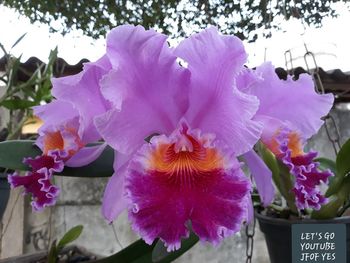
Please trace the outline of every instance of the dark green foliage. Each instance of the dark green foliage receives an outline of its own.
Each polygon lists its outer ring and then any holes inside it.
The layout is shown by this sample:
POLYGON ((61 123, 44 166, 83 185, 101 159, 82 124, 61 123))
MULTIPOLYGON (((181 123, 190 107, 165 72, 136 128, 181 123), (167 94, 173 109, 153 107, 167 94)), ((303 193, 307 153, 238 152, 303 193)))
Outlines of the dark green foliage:
MULTIPOLYGON (((26 171, 31 169, 27 165, 23 164, 23 158, 28 157, 33 158, 41 154, 40 149, 34 145, 34 141, 28 140, 7 140, 9 141, 0 142, 0 167, 6 168, 8 169, 26 171)), ((114 151, 111 147, 107 146, 102 154, 93 162, 87 165, 82 167, 76 168, 65 167, 62 173, 58 174, 63 176, 84 177, 110 177, 113 173, 113 169, 114 151)))
POLYGON ((141 238, 120 251, 110 256, 96 261, 96 263, 165 263, 172 262, 193 247, 200 239, 192 232, 188 238, 182 240, 180 249, 172 252, 167 252, 165 247, 163 243, 159 240, 154 241, 152 245, 147 245, 141 238))
POLYGON ((85 1, 79 0, 75 1, 61 0, 34 0, 30 1, 14 0, 3 0, 2 3, 6 6, 17 9, 20 13, 30 18, 31 22, 38 21, 50 25, 52 31, 66 33, 74 29, 81 29, 87 35, 97 38, 106 34, 113 26, 124 24, 140 24, 148 28, 159 28, 162 32, 175 36, 184 35, 187 28, 193 31, 197 31, 201 28, 205 28, 209 24, 219 25, 223 33, 235 34, 242 39, 256 40, 256 30, 265 26, 278 27, 276 18, 284 17, 288 19, 292 17, 301 17, 305 23, 320 26, 323 18, 327 16, 336 16, 332 4, 343 0, 318 0, 312 1, 290 0, 279 0, 275 1, 265 0, 248 0, 244 1, 220 0, 205 1, 201 0, 183 0, 179 1, 169 0, 93 0, 85 1), (58 28, 56 23, 52 24, 53 20, 61 24, 58 28))
POLYGON ((341 216, 350 206, 350 164, 349 160, 350 154, 350 139, 348 139, 342 146, 337 156, 335 164, 335 175, 330 182, 326 195, 330 200, 327 204, 323 205, 319 211, 314 211, 312 215, 313 218, 323 219, 332 218, 337 216, 341 216))

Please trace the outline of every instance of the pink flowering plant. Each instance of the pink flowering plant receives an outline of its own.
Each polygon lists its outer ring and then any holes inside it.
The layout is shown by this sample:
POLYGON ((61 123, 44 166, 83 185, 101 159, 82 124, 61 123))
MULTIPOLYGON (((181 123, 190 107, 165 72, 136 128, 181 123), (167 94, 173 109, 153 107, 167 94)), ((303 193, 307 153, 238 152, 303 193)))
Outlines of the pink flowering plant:
MULTIPOLYGON (((167 37, 153 30, 146 30, 140 26, 125 25, 115 28, 108 34, 106 54, 96 62, 86 63, 82 72, 77 75, 53 79, 52 95, 56 98, 50 104, 34 107, 34 112, 44 123, 39 130, 39 136, 35 143, 42 151, 34 150, 28 141, 22 154, 26 166, 7 165, 7 167, 30 170, 23 176, 17 173, 9 174, 8 179, 12 187, 23 187, 25 193, 31 194, 33 210, 38 211, 56 203, 60 190, 52 181, 55 175, 80 176, 111 176, 105 190, 102 203, 102 214, 109 223, 116 220, 122 211, 127 210, 131 226, 152 249, 157 239, 164 244, 168 252, 187 249, 198 240, 216 245, 223 239, 239 231, 243 224, 249 223, 253 216, 253 202, 259 201, 260 206, 277 214, 288 210, 290 215, 302 217, 335 217, 348 197, 349 179, 345 175, 335 176, 328 167, 316 160, 317 152, 307 152, 303 150, 307 139, 318 131, 323 123, 321 118, 327 115, 333 104, 333 94, 316 94, 312 78, 305 73, 296 80, 289 77, 285 80, 279 79, 271 63, 265 63, 254 69, 245 68, 247 56, 241 40, 236 37, 221 35, 216 28, 211 27, 182 41, 176 48, 170 48, 167 43, 167 37), (322 191, 320 185, 327 185, 332 177, 334 182, 329 192, 322 191), (243 172, 242 166, 248 166, 251 177, 243 172), (190 236, 194 241, 190 243, 184 243, 190 236), (340 205, 335 209, 334 202, 340 205)), ((6 160, 0 164, 6 166, 6 160)))

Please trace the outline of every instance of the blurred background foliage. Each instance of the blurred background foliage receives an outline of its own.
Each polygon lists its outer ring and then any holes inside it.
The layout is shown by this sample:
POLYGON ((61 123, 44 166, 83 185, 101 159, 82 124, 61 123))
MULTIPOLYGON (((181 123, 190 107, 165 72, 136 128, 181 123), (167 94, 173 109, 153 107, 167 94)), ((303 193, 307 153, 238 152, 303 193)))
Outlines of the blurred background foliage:
POLYGON ((11 54, 11 49, 15 47, 25 36, 25 33, 13 44, 10 50, 6 50, 0 42, 0 49, 3 51, 4 55, 1 59, 0 87, 0 107, 7 109, 9 116, 8 121, 5 125, 5 128, 1 130, 1 140, 16 139, 20 137, 22 128, 24 124, 29 124, 33 119, 31 106, 39 105, 43 102, 49 102, 52 100, 51 89, 51 78, 53 75, 53 65, 57 58, 57 48, 50 52, 47 65, 43 63, 37 64, 34 71, 28 71, 21 63, 21 57, 16 57, 11 54))
POLYGON ((257 38, 258 31, 265 28, 279 29, 281 21, 290 19, 292 17, 301 18, 304 24, 310 25, 321 26, 323 18, 330 16, 337 16, 332 4, 339 2, 347 2, 347 0, 314 0, 310 1, 294 0, 244 0, 240 1, 234 0, 211 0, 207 1, 199 0, 182 0, 178 1, 170 0, 91 0, 87 1, 81 0, 74 1, 66 0, 33 0, 29 1, 15 0, 2 0, 3 5, 17 9, 19 13, 28 17, 33 22, 37 21, 50 25, 51 32, 60 32, 64 34, 76 29, 81 29, 86 35, 96 38, 103 36, 114 26, 124 24, 140 24, 147 28, 156 28, 164 33, 169 34, 173 37, 184 36, 187 31, 198 31, 210 24, 218 25, 223 33, 234 34, 242 39, 253 41, 257 38))

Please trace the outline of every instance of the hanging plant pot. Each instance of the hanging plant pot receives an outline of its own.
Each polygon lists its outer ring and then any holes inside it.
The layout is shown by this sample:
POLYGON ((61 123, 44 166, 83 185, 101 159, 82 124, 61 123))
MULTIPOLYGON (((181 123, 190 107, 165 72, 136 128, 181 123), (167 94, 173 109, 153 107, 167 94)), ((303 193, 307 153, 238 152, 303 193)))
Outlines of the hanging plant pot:
POLYGON ((346 236, 347 258, 349 261, 350 257, 350 216, 342 217, 326 220, 304 220, 275 218, 263 215, 256 211, 256 217, 259 223, 260 229, 264 234, 270 258, 271 263, 292 263, 292 225, 295 224, 346 224, 346 236))
POLYGON ((0 218, 1 220, 7 205, 9 199, 10 191, 10 186, 7 180, 7 174, 1 173, 0 174, 0 218))

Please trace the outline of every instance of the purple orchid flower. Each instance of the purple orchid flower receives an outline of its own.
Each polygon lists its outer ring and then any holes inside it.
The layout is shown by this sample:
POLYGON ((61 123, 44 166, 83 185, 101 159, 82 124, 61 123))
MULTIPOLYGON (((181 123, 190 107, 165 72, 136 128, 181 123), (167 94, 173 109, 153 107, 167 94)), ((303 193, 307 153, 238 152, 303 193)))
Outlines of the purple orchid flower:
POLYGON ((115 173, 110 180, 104 194, 102 211, 107 221, 113 221, 124 209, 128 210, 133 229, 149 244, 156 238, 163 240, 169 251, 180 248, 181 237, 188 237, 190 227, 203 240, 216 244, 225 237, 238 231, 242 223, 248 220, 251 203, 250 197, 251 183, 243 173, 236 157, 250 150, 260 137, 262 127, 260 123, 252 119, 258 109, 259 103, 256 97, 240 92, 235 85, 235 78, 242 70, 247 57, 241 41, 237 37, 220 35, 215 28, 210 28, 183 41, 176 49, 172 50, 168 47, 165 36, 152 30, 146 30, 140 26, 121 26, 111 31, 107 38, 107 55, 113 68, 101 81, 102 94, 113 105, 109 111, 95 119, 96 127, 106 142, 118 152, 114 165, 115 173), (178 57, 189 63, 187 68, 181 67, 177 61, 178 57), (144 140, 153 135, 149 143, 144 140))
POLYGON ((32 206, 34 210, 38 211, 42 210, 45 206, 54 205, 59 194, 59 188, 51 184, 51 179, 54 173, 62 172, 64 165, 76 167, 85 165, 95 160, 102 152, 106 145, 90 147, 84 147, 86 144, 97 141, 101 138, 93 123, 94 116, 104 113, 109 107, 109 103, 102 97, 99 87, 99 81, 110 69, 110 65, 107 57, 103 57, 95 63, 86 63, 82 72, 76 75, 52 80, 53 84, 52 93, 56 99, 48 104, 42 106, 34 107, 34 114, 40 118, 44 123, 39 130, 39 136, 36 143, 43 152, 43 156, 38 156, 33 160, 25 158, 24 163, 28 164, 33 170, 22 177, 17 173, 8 176, 8 180, 12 187, 18 187, 23 186, 26 194, 32 194, 32 206))
MULTIPOLYGON (((311 135, 315 134, 323 123, 321 117, 327 115, 333 104, 333 95, 329 94, 316 94, 312 79, 309 75, 305 74, 300 75, 298 80, 292 80, 289 76, 287 80, 280 80, 276 74, 273 66, 268 62, 253 70, 245 69, 237 79, 237 84, 240 90, 248 94, 257 96, 260 102, 259 108, 254 119, 260 121, 264 126, 261 137, 262 141, 289 169, 295 180, 295 184, 292 190, 295 193, 297 209, 313 208, 318 210, 327 200, 321 193, 318 186, 321 182, 328 183, 328 177, 332 175, 331 171, 321 172, 316 168, 320 165, 313 160, 318 154, 314 152, 305 153, 303 149, 305 142, 311 135)), ((260 178, 265 174, 261 165, 261 159, 257 160, 255 153, 249 153, 246 157, 251 170, 256 172, 256 177, 260 178)), ((272 187, 272 180, 265 177, 262 184, 264 186, 257 189, 264 195, 269 192, 272 187)))
POLYGON ((47 105, 35 107, 34 113, 45 122, 40 129, 37 143, 44 155, 24 161, 32 167, 32 171, 21 177, 17 174, 8 177, 13 187, 23 186, 26 192, 33 195, 33 209, 38 210, 55 203, 60 190, 50 182, 54 172, 61 172, 64 166, 83 166, 96 159, 107 144, 115 148, 114 174, 108 182, 103 198, 102 213, 109 222, 115 220, 122 211, 127 209, 133 229, 149 244, 157 238, 163 240, 169 251, 179 249, 181 238, 189 236, 190 228, 203 240, 216 244, 226 237, 238 231, 242 223, 249 221, 252 215, 251 183, 242 171, 237 156, 243 155, 252 173, 264 205, 269 205, 274 195, 271 172, 252 149, 259 138, 289 167, 296 180, 294 191, 299 208, 318 207, 325 199, 318 190, 317 185, 327 180, 329 174, 318 171, 314 153, 305 154, 302 150, 304 139, 315 133, 322 123, 320 117, 328 112, 333 101, 332 96, 315 94, 310 78, 303 76, 297 81, 279 81, 271 65, 265 64, 253 71, 244 68, 247 56, 241 41, 234 36, 222 36, 212 27, 183 41, 176 49, 170 49, 166 41, 166 36, 139 26, 126 25, 115 28, 108 34, 106 55, 96 62, 86 64, 82 73, 72 76, 53 80, 53 94, 56 99, 47 105), (85 147, 88 143, 97 141, 103 138, 106 144, 94 147, 85 147), (178 62, 179 57, 188 64, 183 68, 178 62), (291 106, 297 115, 290 114, 291 106))

